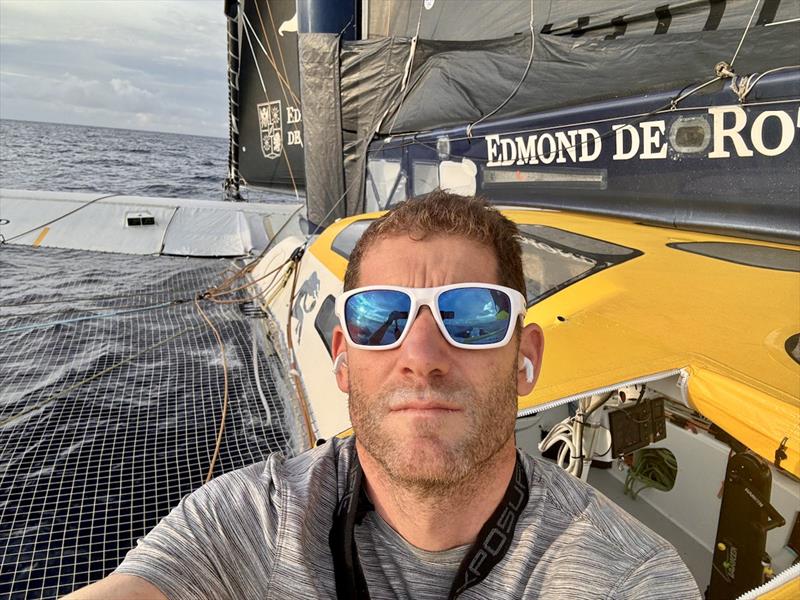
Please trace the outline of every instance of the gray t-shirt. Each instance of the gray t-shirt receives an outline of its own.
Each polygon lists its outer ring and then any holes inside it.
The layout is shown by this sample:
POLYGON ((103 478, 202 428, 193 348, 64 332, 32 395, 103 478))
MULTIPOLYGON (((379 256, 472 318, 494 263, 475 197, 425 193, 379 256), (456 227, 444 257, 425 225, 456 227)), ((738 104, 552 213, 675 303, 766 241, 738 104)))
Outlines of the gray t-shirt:
MULTIPOLYGON (((127 556, 115 572, 141 576, 156 586, 170 599, 336 598, 335 579, 328 538, 335 508, 344 490, 354 451, 354 439, 332 441, 286 461, 277 454, 260 463, 223 475, 184 498, 127 556)), ((529 501, 518 522, 511 548, 484 580, 458 596, 464 599, 548 598, 591 599, 605 598, 700 599, 696 583, 672 546, 618 508, 592 488, 553 465, 523 454, 523 464, 530 486, 529 501)), ((357 548, 372 600, 396 598, 445 598, 467 546, 433 553, 411 546, 373 511, 355 529, 357 548)))

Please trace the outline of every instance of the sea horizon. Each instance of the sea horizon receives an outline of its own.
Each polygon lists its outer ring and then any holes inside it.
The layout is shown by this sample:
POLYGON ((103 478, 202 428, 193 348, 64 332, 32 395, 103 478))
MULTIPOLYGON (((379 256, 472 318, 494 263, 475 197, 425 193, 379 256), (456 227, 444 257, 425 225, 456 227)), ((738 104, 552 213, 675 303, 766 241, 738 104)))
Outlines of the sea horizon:
POLYGON ((93 125, 56 121, 46 121, 30 119, 24 119, 5 117, 0 117, 0 121, 10 121, 20 123, 40 124, 49 125, 60 125, 74 127, 84 127, 109 130, 118 131, 124 131, 140 133, 146 133, 161 134, 205 138, 219 140, 223 140, 228 139, 228 136, 219 136, 203 134, 185 133, 176 132, 151 129, 135 129, 127 127, 114 127, 102 125, 93 125))

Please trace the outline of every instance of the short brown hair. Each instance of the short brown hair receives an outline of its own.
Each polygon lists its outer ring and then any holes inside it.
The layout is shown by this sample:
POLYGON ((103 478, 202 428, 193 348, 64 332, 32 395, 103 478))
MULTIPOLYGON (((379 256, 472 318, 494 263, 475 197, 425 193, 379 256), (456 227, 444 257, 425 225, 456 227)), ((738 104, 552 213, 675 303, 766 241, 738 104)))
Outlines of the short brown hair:
POLYGON ((430 235, 450 235, 459 236, 485 245, 492 249, 497 261, 499 283, 525 294, 526 290, 522 264, 519 231, 517 225, 491 206, 485 198, 474 196, 462 196, 435 189, 431 194, 407 200, 370 224, 355 246, 350 256, 344 280, 344 291, 357 288, 361 262, 367 249, 377 241, 390 236, 405 234, 416 240, 421 240, 430 235))

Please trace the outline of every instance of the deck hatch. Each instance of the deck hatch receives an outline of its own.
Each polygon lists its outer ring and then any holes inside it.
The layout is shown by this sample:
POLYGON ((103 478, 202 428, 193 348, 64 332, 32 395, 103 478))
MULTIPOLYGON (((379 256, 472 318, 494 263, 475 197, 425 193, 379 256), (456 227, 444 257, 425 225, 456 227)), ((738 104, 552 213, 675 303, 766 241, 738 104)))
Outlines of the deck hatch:
POLYGON ((684 242, 680 243, 668 243, 668 247, 737 264, 783 271, 800 272, 800 251, 755 244, 750 244, 726 242, 684 242))

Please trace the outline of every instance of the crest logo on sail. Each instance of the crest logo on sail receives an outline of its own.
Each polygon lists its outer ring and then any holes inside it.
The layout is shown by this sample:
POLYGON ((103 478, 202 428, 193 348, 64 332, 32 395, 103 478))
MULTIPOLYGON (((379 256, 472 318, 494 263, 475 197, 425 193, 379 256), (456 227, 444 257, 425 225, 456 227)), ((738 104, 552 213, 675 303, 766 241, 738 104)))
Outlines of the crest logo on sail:
POLYGON ((282 131, 281 104, 280 100, 257 104, 261 137, 261 147, 264 157, 268 159, 274 159, 281 155, 282 149, 282 131))

